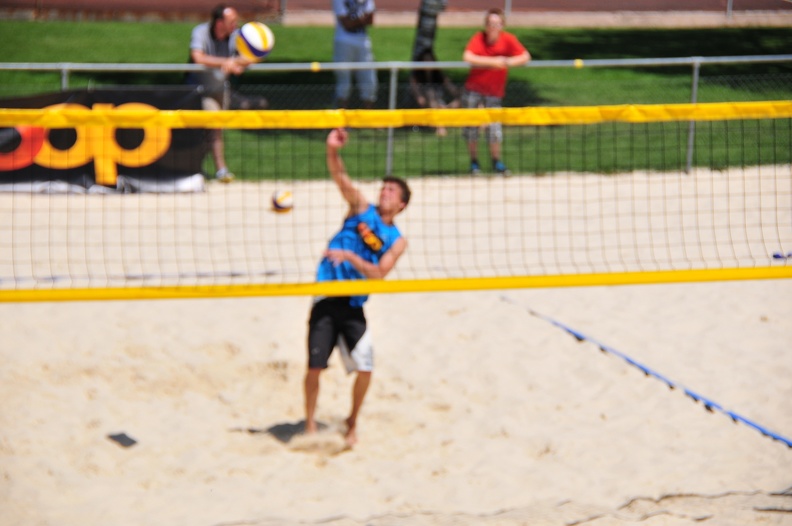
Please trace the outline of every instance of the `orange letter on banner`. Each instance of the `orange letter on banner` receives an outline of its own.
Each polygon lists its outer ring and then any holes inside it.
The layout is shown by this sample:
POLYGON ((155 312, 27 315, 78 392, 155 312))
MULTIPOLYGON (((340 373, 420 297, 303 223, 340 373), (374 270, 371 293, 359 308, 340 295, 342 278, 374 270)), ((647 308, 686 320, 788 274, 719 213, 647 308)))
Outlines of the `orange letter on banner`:
POLYGON ((5 153, 0 152, 0 171, 9 171, 24 168, 33 164, 33 160, 40 150, 44 142, 45 134, 43 128, 30 126, 19 126, 15 128, 21 137, 21 141, 17 148, 11 152, 5 153))
MULTIPOLYGON (((120 147, 117 142, 115 136, 116 127, 96 127, 90 126, 88 130, 92 146, 95 163, 96 183, 103 185, 116 185, 118 164, 129 167, 139 167, 151 164, 162 156, 169 149, 171 142, 171 129, 151 126, 142 128, 144 135, 142 142, 136 149, 128 150, 120 147)), ((132 110, 151 110, 156 109, 149 105, 141 103, 126 103, 117 107, 117 109, 132 110)), ((111 105, 97 104, 92 108, 97 109, 111 108, 111 105)))
MULTIPOLYGON (((44 141, 42 148, 35 157, 34 162, 39 165, 44 167, 60 169, 67 169, 82 166, 90 162, 92 155, 92 151, 87 140, 86 127, 76 126, 74 128, 76 135, 75 144, 66 150, 57 149, 53 147, 49 140, 44 141)), ((48 109, 86 109, 82 106, 77 104, 62 103, 48 107, 48 109)))

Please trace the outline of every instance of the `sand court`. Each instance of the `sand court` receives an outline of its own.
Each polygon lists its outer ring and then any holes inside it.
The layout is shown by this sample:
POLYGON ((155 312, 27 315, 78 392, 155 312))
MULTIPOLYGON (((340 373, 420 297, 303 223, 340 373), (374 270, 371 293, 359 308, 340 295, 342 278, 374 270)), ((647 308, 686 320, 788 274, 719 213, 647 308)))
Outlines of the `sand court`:
POLYGON ((325 375, 317 417, 325 427, 314 441, 300 436, 308 298, 11 304, 0 305, 3 368, 0 384, 4 523, 11 524, 296 524, 300 523, 347 524, 644 524, 648 517, 657 524, 789 524, 792 450, 721 414, 710 413, 681 393, 527 312, 526 307, 568 324, 786 437, 792 437, 790 327, 792 284, 784 280, 715 283, 419 294, 384 294, 373 297, 368 308, 377 355, 374 382, 359 422, 359 445, 343 452, 339 422, 347 415, 351 382, 337 360, 325 375), (122 431, 138 442, 125 448, 106 437, 122 431))

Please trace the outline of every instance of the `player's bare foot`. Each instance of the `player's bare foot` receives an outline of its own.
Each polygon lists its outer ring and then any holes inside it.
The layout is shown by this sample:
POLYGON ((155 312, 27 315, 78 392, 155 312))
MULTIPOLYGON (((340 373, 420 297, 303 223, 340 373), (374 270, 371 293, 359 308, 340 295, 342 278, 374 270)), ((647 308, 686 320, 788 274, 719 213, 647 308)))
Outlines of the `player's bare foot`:
POLYGON ((318 430, 318 429, 317 425, 315 421, 306 421, 305 424, 304 429, 304 433, 307 434, 316 434, 318 430))
POLYGON ((347 447, 351 449, 357 443, 356 426, 356 422, 351 417, 346 419, 347 430, 344 436, 347 447))

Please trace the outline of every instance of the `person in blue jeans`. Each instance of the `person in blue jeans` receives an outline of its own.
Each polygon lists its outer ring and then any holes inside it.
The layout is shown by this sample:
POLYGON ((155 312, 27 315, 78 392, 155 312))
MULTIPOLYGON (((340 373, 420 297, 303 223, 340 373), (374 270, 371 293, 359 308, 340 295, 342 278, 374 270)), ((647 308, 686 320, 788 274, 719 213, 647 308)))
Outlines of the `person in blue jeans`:
MULTIPOLYGON (((407 248, 407 241, 394 222, 394 218, 405 209, 410 199, 410 189, 404 180, 394 177, 384 177, 377 204, 368 202, 363 194, 352 182, 339 152, 347 144, 348 136, 346 130, 336 129, 328 135, 326 143, 326 159, 329 172, 349 207, 340 229, 332 238, 317 269, 317 282, 371 279, 384 279, 407 248)), ((328 360, 336 345, 348 373, 357 372, 352 394, 352 408, 346 423, 345 442, 351 448, 357 441, 357 418, 370 383, 373 367, 373 350, 363 310, 368 295, 353 296, 315 298, 310 314, 308 336, 308 367, 304 381, 305 409, 305 434, 312 434, 318 430, 314 415, 317 405, 320 375, 328 365, 328 360)))
MULTIPOLYGON (((373 0, 333 0, 333 9, 336 19, 334 36, 333 57, 334 62, 373 62, 374 58, 371 41, 366 28, 374 24, 375 5, 373 0)), ((372 69, 354 70, 355 78, 360 98, 365 108, 372 108, 376 102, 377 94, 377 80, 376 71, 372 69)), ((335 70, 336 84, 335 96, 337 108, 347 108, 352 88, 352 70, 335 70)))

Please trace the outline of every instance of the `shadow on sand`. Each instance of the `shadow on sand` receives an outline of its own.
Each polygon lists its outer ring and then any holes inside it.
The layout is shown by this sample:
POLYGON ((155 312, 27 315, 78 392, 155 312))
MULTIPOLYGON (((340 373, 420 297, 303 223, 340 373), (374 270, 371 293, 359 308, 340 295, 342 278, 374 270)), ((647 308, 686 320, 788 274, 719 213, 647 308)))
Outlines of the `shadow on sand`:
MULTIPOLYGON (((272 436, 282 443, 287 444, 296 436, 303 434, 305 429, 305 421, 303 420, 294 423, 282 423, 273 425, 267 428, 258 428, 254 427, 244 428, 233 428, 229 431, 236 432, 246 432, 250 434, 268 434, 272 436)), ((328 425, 322 422, 317 422, 318 429, 320 432, 329 428, 328 425)))

